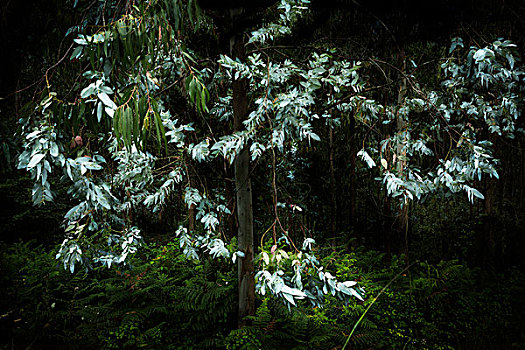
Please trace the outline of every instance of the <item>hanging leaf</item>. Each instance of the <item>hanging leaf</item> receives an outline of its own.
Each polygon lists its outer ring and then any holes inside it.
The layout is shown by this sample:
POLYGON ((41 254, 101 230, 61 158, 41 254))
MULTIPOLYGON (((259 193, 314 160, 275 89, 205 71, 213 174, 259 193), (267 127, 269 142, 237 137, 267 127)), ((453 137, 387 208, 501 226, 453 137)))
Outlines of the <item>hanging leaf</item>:
POLYGON ((27 164, 27 169, 30 169, 36 166, 45 156, 45 154, 38 153, 38 154, 33 155, 33 156, 30 161, 28 165, 27 164))
POLYGON ((79 46, 75 48, 70 57, 70 60, 73 60, 79 58, 81 55, 83 50, 83 46, 79 46))
POLYGON ((106 92, 102 91, 100 91, 97 95, 99 98, 104 104, 105 105, 111 108, 116 109, 117 107, 115 103, 110 99, 106 92))
POLYGON ((103 109, 103 105, 102 102, 98 102, 97 107, 97 119, 99 123, 101 122, 102 118, 103 109))

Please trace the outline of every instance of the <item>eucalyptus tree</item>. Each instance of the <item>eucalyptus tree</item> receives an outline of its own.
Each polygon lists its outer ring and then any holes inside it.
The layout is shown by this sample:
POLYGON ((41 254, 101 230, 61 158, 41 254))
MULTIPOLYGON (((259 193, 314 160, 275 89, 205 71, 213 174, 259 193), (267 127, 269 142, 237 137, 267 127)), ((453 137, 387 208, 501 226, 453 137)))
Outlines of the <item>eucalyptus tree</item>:
MULTIPOLYGON (((125 264, 128 256, 138 251, 142 238, 135 214, 145 207, 157 213, 180 197, 188 207, 188 225, 182 224, 175 232, 182 251, 192 260, 208 255, 237 262, 239 282, 239 321, 255 311, 255 291, 279 296, 289 306, 304 298, 318 307, 327 293, 345 300, 364 297, 354 281, 340 282, 321 266, 312 249, 315 240, 307 236, 301 244, 294 242, 280 220, 279 190, 276 183, 276 158, 280 155, 293 156, 300 147, 321 141, 316 128, 337 128, 342 114, 351 115, 359 125, 378 132, 376 138, 365 134, 359 156, 375 172, 390 196, 400 199, 401 204, 430 195, 465 192, 470 200, 484 197, 475 187, 483 175, 498 177, 490 135, 513 137, 521 106, 523 72, 518 66, 512 42, 498 41, 484 48, 470 48, 466 54, 461 39, 454 40, 449 56, 442 65, 442 88, 433 91, 420 84, 409 71, 402 74, 408 88, 393 105, 383 105, 372 99, 365 77, 376 62, 341 60, 329 49, 312 52, 306 61, 294 61, 292 57, 280 59, 266 53, 274 41, 292 31, 295 24, 308 9, 308 0, 283 0, 269 7, 268 19, 258 28, 230 26, 230 50, 217 57, 202 57, 188 46, 197 28, 213 33, 216 24, 192 1, 151 0, 96 8, 97 26, 82 24, 72 29, 76 34, 70 60, 80 68, 69 90, 49 84, 30 116, 20 121, 26 142, 18 167, 29 171, 34 178, 33 201, 37 206, 54 200, 53 181, 62 181, 77 204, 64 214, 66 237, 57 255, 71 272, 78 266, 125 264), (209 188, 191 181, 188 166, 189 161, 208 166, 232 164, 235 172, 236 216, 238 223, 237 248, 225 243, 224 222, 232 214, 221 187, 209 188), (273 221, 261 236, 261 245, 255 253, 251 177, 255 164, 266 162, 272 173, 273 221), (191 106, 196 120, 185 123, 179 117, 173 96, 167 92, 175 87, 191 106), (382 134, 377 125, 397 124, 397 131, 391 136, 382 134), (195 125, 203 119, 207 131, 195 125), (437 151, 446 143, 445 153, 437 151), (193 214, 199 225, 192 224, 193 214)), ((240 21, 249 9, 229 9, 228 23, 240 21)))
MULTIPOLYGON (((271 248, 254 257, 250 179, 251 163, 260 159, 265 152, 271 152, 274 160, 277 152, 292 152, 298 143, 319 141, 310 122, 320 116, 328 123, 336 123, 322 108, 329 103, 323 95, 320 79, 340 90, 358 89, 357 65, 345 62, 330 65, 328 54, 313 55, 307 66, 300 67, 289 60, 282 62, 265 61, 259 52, 245 57, 244 45, 264 46, 274 38, 289 32, 292 24, 306 8, 307 1, 281 1, 277 20, 253 32, 246 44, 243 32, 231 34, 231 50, 209 66, 199 63, 199 58, 186 45, 186 38, 192 31, 184 26, 211 25, 194 2, 160 1, 130 3, 124 8, 115 7, 112 18, 106 19, 103 7, 96 27, 78 25, 70 60, 82 66, 77 83, 73 82, 72 91, 75 97, 67 100, 67 92, 59 94, 48 80, 47 89, 29 117, 21 121, 26 143, 19 160, 19 168, 27 169, 34 177, 33 200, 37 206, 54 200, 51 177, 61 171, 60 180, 68 186, 68 194, 78 203, 65 214, 66 237, 57 256, 72 273, 80 263, 87 268, 97 264, 110 266, 126 263, 126 258, 137 251, 141 241, 140 229, 134 220, 135 212, 143 206, 157 212, 178 194, 190 208, 194 208, 201 227, 179 227, 176 233, 181 247, 188 258, 197 259, 208 252, 212 257, 238 259, 239 281, 239 320, 255 311, 255 290, 280 296, 290 306, 300 299, 307 299, 319 306, 325 294, 362 298, 352 281, 341 282, 322 268, 312 251, 313 239, 307 238, 299 250, 279 223, 277 189, 274 188, 275 216, 271 248), (231 214, 220 191, 194 187, 187 178, 187 161, 210 162, 219 157, 234 165, 237 202, 238 247, 230 252, 222 238, 222 218, 231 214), (182 81, 180 90, 200 116, 216 119, 215 124, 222 122, 227 130, 233 116, 233 129, 219 137, 199 133, 192 123, 182 124, 168 107, 174 103, 164 91, 182 81), (226 96, 219 96, 219 85, 226 86, 226 96), (322 77, 329 69, 332 75, 328 80, 322 77), (190 143, 189 134, 201 141, 190 143), (260 269, 255 275, 254 262, 259 264, 260 269)), ((236 21, 243 12, 243 8, 230 11, 231 21, 236 21)))

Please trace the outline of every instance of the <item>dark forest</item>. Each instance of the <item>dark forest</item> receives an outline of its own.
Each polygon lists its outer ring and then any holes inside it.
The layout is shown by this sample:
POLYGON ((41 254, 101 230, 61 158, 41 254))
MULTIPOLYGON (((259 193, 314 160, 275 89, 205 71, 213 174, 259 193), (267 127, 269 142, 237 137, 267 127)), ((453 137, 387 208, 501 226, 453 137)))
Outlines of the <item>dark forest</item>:
POLYGON ((309 0, 147 0, 8 0, 0 4, 0 170, 0 349, 525 349, 525 201, 524 106, 525 86, 525 3, 517 0, 451 1, 309 0))

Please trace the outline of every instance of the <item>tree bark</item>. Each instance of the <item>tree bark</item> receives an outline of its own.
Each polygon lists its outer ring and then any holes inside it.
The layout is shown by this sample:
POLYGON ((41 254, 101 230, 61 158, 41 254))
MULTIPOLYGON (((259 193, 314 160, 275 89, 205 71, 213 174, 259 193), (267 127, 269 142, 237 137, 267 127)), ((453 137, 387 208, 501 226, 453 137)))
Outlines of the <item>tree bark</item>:
MULTIPOLYGON (((485 246, 486 251, 483 255, 484 260, 482 265, 485 267, 496 267, 498 260, 496 256, 496 234, 495 229, 497 226, 496 221, 497 219, 494 215, 496 203, 496 179, 492 178, 487 178, 488 186, 485 192, 484 209, 484 215, 485 213, 484 222, 485 246)), ((494 134, 490 134, 489 139, 494 145, 496 150, 498 149, 497 140, 494 136, 494 134)), ((495 157, 499 157, 496 153, 495 157)))
MULTIPOLYGON (((196 206, 195 204, 191 204, 188 211, 188 228, 191 233, 195 232, 196 214, 196 206)), ((188 186, 190 187, 194 187, 193 175, 188 165, 186 165, 186 169, 188 176, 188 186)))
POLYGON ((494 201, 495 197, 495 191, 496 185, 494 179, 489 179, 488 182, 489 183, 488 188, 485 192, 484 209, 485 216, 484 219, 485 250, 485 254, 483 254, 483 267, 493 267, 495 260, 495 246, 496 246, 494 230, 494 223, 495 219, 493 216, 494 201))
POLYGON ((330 187, 331 207, 330 211, 331 221, 331 233, 332 239, 331 246, 333 251, 335 252, 337 244, 336 239, 337 241, 337 188, 335 172, 335 158, 334 135, 334 131, 332 127, 330 127, 329 134, 329 158, 330 180, 330 187))
MULTIPOLYGON (((400 206, 397 215, 399 237, 403 252, 405 255, 405 260, 408 266, 408 203, 404 202, 400 204, 400 206)), ((404 102, 407 89, 407 80, 404 74, 406 67, 405 48, 401 48, 399 55, 401 68, 400 69, 400 76, 398 98, 397 104, 400 108, 404 102)), ((404 148, 404 143, 399 139, 396 146, 397 167, 398 177, 405 177, 404 171, 406 166, 406 151, 404 148)), ((396 123, 397 135, 405 141, 406 137, 404 134, 406 132, 407 124, 403 116, 398 113, 396 123)))
POLYGON ((351 166, 350 173, 350 225, 354 232, 357 221, 356 210, 356 199, 357 195, 356 180, 356 169, 357 165, 356 160, 356 156, 358 151, 356 145, 356 138, 355 117, 353 114, 350 119, 350 125, 349 123, 350 133, 350 162, 351 166))
MULTIPOLYGON (((253 235, 253 220, 252 197, 250 170, 250 155, 247 143, 237 156, 234 162, 236 197, 238 228, 238 250, 244 253, 245 257, 238 259, 238 290, 239 294, 238 317, 239 328, 247 323, 244 317, 255 314, 255 287, 253 258, 254 254, 253 235)), ((242 122, 247 118, 248 110, 247 80, 240 78, 233 81, 233 97, 234 131, 241 131, 244 127, 242 122)), ((242 33, 235 33, 231 40, 231 53, 234 58, 238 58, 242 61, 245 55, 245 51, 242 33)), ((242 10, 232 10, 231 13, 233 22, 242 14, 242 10)))
POLYGON ((250 155, 246 146, 237 157, 235 161, 235 179, 237 195, 238 237, 238 250, 245 253, 245 257, 239 259, 238 264, 239 298, 239 326, 245 325, 245 316, 255 315, 255 287, 253 258, 254 254, 253 239, 253 224, 252 201, 250 174, 250 155))

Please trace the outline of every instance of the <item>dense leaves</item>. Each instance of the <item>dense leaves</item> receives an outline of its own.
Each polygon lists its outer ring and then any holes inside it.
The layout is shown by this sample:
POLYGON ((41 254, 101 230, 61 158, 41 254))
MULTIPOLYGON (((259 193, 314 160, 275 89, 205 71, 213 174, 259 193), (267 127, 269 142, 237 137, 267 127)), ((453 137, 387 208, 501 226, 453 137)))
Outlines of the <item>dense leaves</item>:
MULTIPOLYGON (((433 21, 422 15, 412 24, 410 16, 422 8, 358 3, 338 1, 324 5, 304 0, 261 1, 241 8, 232 1, 220 8, 205 1, 184 0, 120 1, 53 1, 61 10, 55 40, 46 51, 33 47, 38 63, 28 55, 20 78, 42 79, 8 96, 8 123, 1 125, 1 175, 10 177, 0 188, 7 210, 1 214, 6 241, 33 235, 40 241, 62 243, 53 249, 28 242, 2 246, 2 328, 6 347, 149 348, 339 348, 348 340, 351 347, 364 349, 517 348, 522 344, 523 285, 521 244, 524 225, 523 119, 524 73, 520 57, 523 47, 516 22, 505 17, 521 11, 518 6, 479 4, 472 17, 490 8, 490 26, 466 17, 443 18, 451 27, 432 36, 433 21), (236 311, 238 288, 259 293, 248 318, 236 311), (251 230, 247 241, 243 231, 247 212, 251 230), (236 279, 231 262, 239 266, 236 279)), ((437 7, 456 6, 434 2, 437 7)))
MULTIPOLYGON (((133 259, 133 269, 116 270, 98 269, 88 274, 79 273, 72 275, 58 268, 53 255, 32 241, 2 248, 2 308, 5 312, 0 321, 3 346, 46 348, 51 345, 58 349, 91 348, 131 349, 135 348, 196 349, 239 349, 250 348, 277 349, 329 349, 342 345, 351 328, 371 301, 354 301, 344 306, 331 296, 323 308, 310 308, 307 302, 290 312, 281 301, 265 297, 248 327, 231 331, 232 323, 235 319, 235 274, 215 262, 194 263, 187 260, 175 245, 143 247, 141 256, 133 259)), ((443 261, 437 264, 419 263, 391 285, 371 309, 352 338, 354 348, 412 349, 505 348, 519 349, 523 342, 521 331, 523 304, 519 302, 525 283, 525 276, 515 270, 505 274, 484 275, 480 269, 471 269, 456 261, 443 261)), ((324 263, 333 264, 334 272, 344 278, 360 278, 360 284, 374 296, 403 266, 403 259, 394 255, 390 263, 382 262, 383 254, 361 248, 350 254, 331 253, 324 263)))

